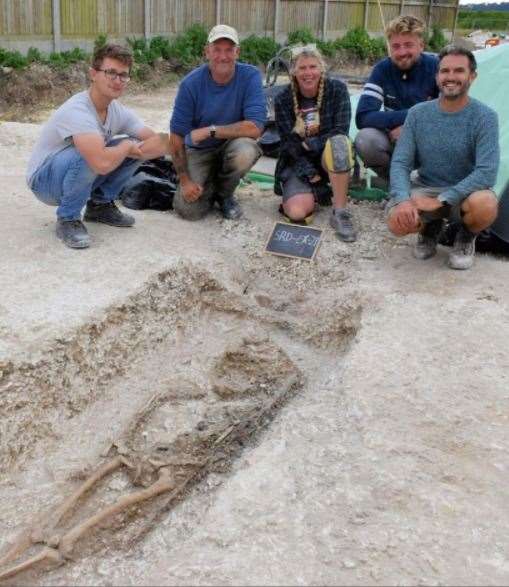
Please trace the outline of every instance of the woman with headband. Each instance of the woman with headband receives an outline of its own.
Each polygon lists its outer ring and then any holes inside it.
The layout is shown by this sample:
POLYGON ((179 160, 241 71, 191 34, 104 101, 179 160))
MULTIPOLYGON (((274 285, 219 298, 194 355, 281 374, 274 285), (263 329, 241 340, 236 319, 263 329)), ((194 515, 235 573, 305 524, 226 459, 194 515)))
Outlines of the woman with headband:
POLYGON ((292 53, 290 72, 291 82, 275 99, 275 112, 276 124, 281 140, 280 154, 275 171, 275 192, 282 196, 282 205, 280 209, 291 222, 302 223, 310 222, 316 203, 330 204, 330 193, 332 189, 332 211, 330 222, 341 240, 351 242, 357 240, 351 213, 347 208, 347 196, 350 172, 354 162, 353 150, 348 135, 351 116, 350 99, 346 85, 339 80, 328 78, 325 73, 325 63, 319 51, 313 46, 295 48, 292 53))

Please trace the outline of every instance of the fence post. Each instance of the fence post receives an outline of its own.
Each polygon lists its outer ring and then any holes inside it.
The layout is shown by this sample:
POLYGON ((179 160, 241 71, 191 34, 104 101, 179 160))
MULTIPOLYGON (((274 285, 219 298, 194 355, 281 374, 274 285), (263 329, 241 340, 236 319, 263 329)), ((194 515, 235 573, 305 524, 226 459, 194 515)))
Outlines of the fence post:
POLYGON ((328 17, 328 0, 324 0, 323 18, 322 29, 322 40, 325 41, 327 40, 328 17))
POLYGON ((401 0, 400 5, 399 11, 399 15, 400 17, 403 13, 404 4, 404 0, 401 0))
POLYGON ((427 23, 426 27, 428 32, 429 33, 432 17, 432 4, 433 0, 428 0, 428 8, 427 23))
POLYGON ((151 35, 151 11, 152 7, 151 0, 144 0, 144 38, 148 40, 151 35))
POLYGON ((61 52, 61 29, 60 6, 60 0, 52 0, 52 21, 53 43, 53 48, 54 52, 61 52))
POLYGON ((273 0, 275 1, 274 22, 274 30, 273 37, 276 42, 277 42, 277 35, 279 30, 280 10, 280 0, 273 0))
POLYGON ((221 0, 216 0, 216 24, 220 24, 221 22, 221 0))
POLYGON ((460 4, 459 0, 457 0, 454 17, 454 21, 452 29, 450 41, 452 42, 454 38, 457 26, 458 14, 459 14, 460 4))
POLYGON ((369 4, 369 0, 365 0, 364 9, 364 28, 367 32, 368 28, 368 20, 369 4))

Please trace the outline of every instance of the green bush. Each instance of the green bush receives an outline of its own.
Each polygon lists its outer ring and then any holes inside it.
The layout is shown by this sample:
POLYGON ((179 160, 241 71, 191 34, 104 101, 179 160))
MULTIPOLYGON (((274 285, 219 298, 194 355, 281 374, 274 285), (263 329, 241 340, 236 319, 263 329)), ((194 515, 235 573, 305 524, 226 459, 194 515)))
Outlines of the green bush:
POLYGON ((39 50, 39 49, 32 47, 30 47, 27 52, 26 58, 28 62, 28 63, 39 62, 43 62, 44 58, 42 54, 39 50))
POLYGON ((344 50, 350 55, 363 60, 376 60, 381 58, 386 55, 386 44, 384 38, 371 38, 365 29, 358 27, 348 31, 344 37, 335 41, 335 48, 344 50))
POLYGON ((448 44, 448 40, 445 37, 442 30, 437 24, 432 27, 432 32, 427 40, 426 45, 426 49, 430 51, 438 53, 444 47, 448 44))
POLYGON ((149 41, 143 38, 128 38, 126 39, 133 53, 135 63, 142 64, 153 65, 157 59, 173 60, 179 62, 186 67, 194 64, 201 59, 207 38, 207 32, 202 25, 196 24, 190 27, 182 34, 172 39, 161 36, 154 37, 149 41))
POLYGON ((345 51, 349 56, 365 60, 374 61, 380 59, 386 55, 386 46, 384 38, 370 37, 366 30, 361 27, 357 27, 348 31, 343 38, 332 41, 323 41, 315 37, 309 29, 299 29, 293 32, 288 35, 288 44, 315 44, 322 54, 327 57, 333 57, 338 50, 345 51))
POLYGON ((182 36, 177 38, 188 47, 190 55, 194 58, 201 58, 207 41, 208 33, 206 29, 201 24, 194 24, 185 31, 182 36))
POLYGON ((19 51, 8 51, 0 48, 0 66, 9 67, 16 69, 20 69, 25 68, 28 64, 27 58, 22 55, 19 51))
POLYGON ((336 47, 334 41, 323 41, 317 40, 317 47, 321 53, 323 55, 327 57, 333 57, 336 52, 336 47))
POLYGON ((98 34, 94 41, 94 52, 99 49, 103 47, 107 44, 108 40, 107 38, 107 34, 103 33, 99 33, 101 34, 98 34))
POLYGON ((255 65, 266 65, 271 58, 275 56, 280 47, 271 37, 259 37, 252 35, 240 41, 240 59, 245 62, 255 65))

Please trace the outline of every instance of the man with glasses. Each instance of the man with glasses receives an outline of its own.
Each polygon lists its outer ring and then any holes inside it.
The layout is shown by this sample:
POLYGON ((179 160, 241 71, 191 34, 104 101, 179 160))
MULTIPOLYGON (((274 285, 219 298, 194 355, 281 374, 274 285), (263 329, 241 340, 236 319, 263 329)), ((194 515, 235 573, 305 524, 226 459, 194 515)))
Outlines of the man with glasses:
POLYGON ((56 235, 69 247, 79 249, 89 247, 90 240, 87 230, 81 219, 82 208, 86 206, 84 217, 85 222, 98 222, 118 227, 131 227, 135 221, 133 217, 120 211, 114 202, 141 162, 142 155, 139 148, 139 142, 155 135, 135 114, 126 108, 117 100, 122 94, 130 77, 133 56, 128 49, 115 44, 108 44, 95 51, 89 72, 91 83, 89 89, 73 96, 60 106, 44 126, 40 137, 34 148, 27 170, 27 183, 38 199, 47 204, 57 206, 56 235), (120 134, 126 137, 112 140, 120 134))
POLYGON ((263 131, 266 118, 266 104, 263 92, 260 71, 251 65, 238 62, 239 52, 239 39, 236 29, 226 25, 217 25, 209 33, 205 53, 207 63, 194 70, 184 78, 180 84, 170 123, 170 135, 162 135, 163 142, 158 141, 159 137, 143 144, 142 151, 149 159, 168 151, 179 177, 179 185, 173 201, 173 207, 180 216, 188 220, 198 220, 207 214, 216 202, 223 217, 227 219, 238 219, 242 214, 240 207, 234 196, 234 192, 242 178, 262 154, 256 141, 263 131))
POLYGON ((388 180, 391 157, 409 109, 417 103, 436 98, 438 94, 435 78, 437 67, 437 59, 435 55, 424 53, 424 25, 422 21, 411 15, 396 17, 388 25, 385 32, 388 43, 390 56, 377 63, 373 69, 360 97, 356 112, 356 125, 359 131, 355 139, 356 152, 363 161, 365 166, 374 170, 380 178, 388 180))

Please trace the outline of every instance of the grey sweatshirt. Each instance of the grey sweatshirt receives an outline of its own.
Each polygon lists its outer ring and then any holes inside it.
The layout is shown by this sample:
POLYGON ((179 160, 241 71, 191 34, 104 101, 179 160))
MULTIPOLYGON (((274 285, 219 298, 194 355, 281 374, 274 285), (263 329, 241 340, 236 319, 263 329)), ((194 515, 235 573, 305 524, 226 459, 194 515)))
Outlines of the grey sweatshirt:
POLYGON ((475 191, 492 188, 495 183, 500 157, 499 147, 498 120, 496 112, 476 99, 470 98, 469 104, 459 112, 449 113, 440 109, 439 100, 434 100, 421 103, 410 109, 391 161, 390 182, 390 193, 395 202, 400 202, 410 198, 410 174, 413 169, 418 169, 420 183, 429 186, 445 188, 437 199, 455 206, 475 191))

